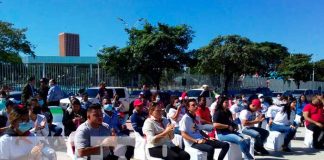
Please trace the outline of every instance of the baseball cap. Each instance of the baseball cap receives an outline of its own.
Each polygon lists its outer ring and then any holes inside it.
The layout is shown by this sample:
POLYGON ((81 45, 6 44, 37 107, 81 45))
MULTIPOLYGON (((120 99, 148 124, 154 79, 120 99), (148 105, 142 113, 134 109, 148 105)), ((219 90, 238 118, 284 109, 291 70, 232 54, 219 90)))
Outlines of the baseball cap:
POLYGON ((143 105, 143 103, 140 99, 136 99, 134 102, 134 106, 138 106, 143 105))
POLYGON ((263 94, 259 94, 258 97, 259 98, 264 97, 264 95, 263 94))
POLYGON ((254 106, 258 107, 259 109, 261 106, 261 101, 258 99, 253 99, 251 104, 254 106))

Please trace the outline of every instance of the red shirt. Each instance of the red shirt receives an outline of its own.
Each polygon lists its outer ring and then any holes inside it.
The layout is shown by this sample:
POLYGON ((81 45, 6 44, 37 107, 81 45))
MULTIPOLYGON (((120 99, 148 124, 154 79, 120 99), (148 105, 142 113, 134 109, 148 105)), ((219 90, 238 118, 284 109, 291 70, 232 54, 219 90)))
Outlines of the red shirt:
MULTIPOLYGON (((318 108, 311 104, 307 104, 303 110, 303 112, 309 112, 309 117, 313 120, 317 122, 319 122, 323 124, 324 124, 324 112, 323 107, 320 107, 318 108)), ((304 121, 306 122, 306 126, 310 125, 309 124, 309 122, 308 121, 304 121)))
POLYGON ((206 107, 203 109, 200 107, 199 106, 196 112, 196 116, 199 116, 200 118, 205 120, 209 122, 212 122, 211 119, 210 111, 208 107, 206 107))

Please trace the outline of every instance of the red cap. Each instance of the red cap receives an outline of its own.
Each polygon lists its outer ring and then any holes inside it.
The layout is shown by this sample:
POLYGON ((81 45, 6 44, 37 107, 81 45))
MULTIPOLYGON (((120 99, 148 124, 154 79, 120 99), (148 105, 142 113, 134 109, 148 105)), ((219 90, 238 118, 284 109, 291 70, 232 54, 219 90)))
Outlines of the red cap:
POLYGON ((143 105, 143 103, 140 99, 136 99, 134 102, 134 106, 138 106, 143 105))
POLYGON ((254 106, 258 107, 259 109, 261 106, 261 101, 258 99, 253 99, 251 104, 254 106))
POLYGON ((188 99, 188 96, 186 92, 183 92, 181 96, 181 98, 182 100, 187 99, 188 99))

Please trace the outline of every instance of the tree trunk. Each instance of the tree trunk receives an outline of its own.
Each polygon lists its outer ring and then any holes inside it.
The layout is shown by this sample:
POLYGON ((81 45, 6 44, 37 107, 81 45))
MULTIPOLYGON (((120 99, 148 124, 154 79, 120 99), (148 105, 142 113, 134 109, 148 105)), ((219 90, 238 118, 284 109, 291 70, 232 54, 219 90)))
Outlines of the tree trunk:
POLYGON ((224 94, 228 95, 227 94, 228 90, 228 86, 230 82, 232 76, 230 75, 224 75, 225 83, 224 88, 224 92, 223 90, 224 94))
POLYGON ((297 89, 301 88, 300 87, 300 81, 298 80, 296 81, 297 89))

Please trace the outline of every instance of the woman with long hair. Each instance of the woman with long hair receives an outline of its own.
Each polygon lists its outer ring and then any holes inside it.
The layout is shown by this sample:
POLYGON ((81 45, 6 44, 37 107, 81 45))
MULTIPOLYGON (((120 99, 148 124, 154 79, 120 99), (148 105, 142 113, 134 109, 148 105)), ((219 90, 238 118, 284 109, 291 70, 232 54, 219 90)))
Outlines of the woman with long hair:
POLYGON ((288 146, 291 140, 292 140, 296 133, 297 124, 294 121, 296 115, 296 111, 295 111, 297 100, 294 98, 290 98, 290 101, 282 107, 281 111, 277 112, 272 121, 271 123, 270 121, 270 130, 273 131, 277 131, 285 134, 284 143, 282 146, 282 151, 289 152, 291 152, 291 150, 288 146))
POLYGON ((217 135, 219 140, 234 143, 239 145, 241 150, 246 156, 249 159, 254 159, 252 155, 249 153, 250 147, 250 139, 245 139, 243 138, 243 134, 237 132, 236 130, 237 126, 234 122, 232 115, 229 109, 228 98, 224 97, 220 97, 220 98, 217 103, 215 111, 213 117, 213 125, 217 130, 217 135))

